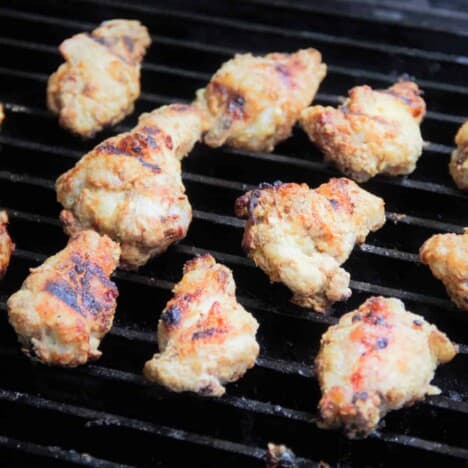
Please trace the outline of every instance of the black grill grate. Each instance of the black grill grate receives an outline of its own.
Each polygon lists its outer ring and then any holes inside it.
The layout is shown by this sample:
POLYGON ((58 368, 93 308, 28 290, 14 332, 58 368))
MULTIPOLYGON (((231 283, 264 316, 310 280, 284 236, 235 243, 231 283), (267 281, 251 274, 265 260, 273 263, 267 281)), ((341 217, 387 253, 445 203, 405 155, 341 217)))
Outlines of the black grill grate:
POLYGON ((0 285, 0 306, 4 311, 6 298, 19 287, 29 268, 63 247, 66 241, 57 218, 59 209, 53 188, 54 179, 103 138, 132 126, 139 114, 162 104, 190 99, 224 60, 237 51, 286 51, 312 45, 322 51, 330 70, 315 102, 335 105, 348 88, 361 83, 384 87, 404 72, 414 75, 424 89, 429 111, 423 126, 423 136, 430 141, 415 173, 406 178, 377 178, 364 186, 386 199, 388 224, 354 252, 346 265, 352 276, 353 297, 345 304, 338 304, 330 316, 306 312, 288 303, 289 291, 278 285, 270 285, 265 275, 243 256, 240 245, 242 223, 233 217, 233 201, 240 193, 264 180, 304 181, 315 187, 337 173, 323 164, 321 156, 299 131, 270 155, 222 148, 214 151, 200 145, 184 163, 184 180, 195 214, 187 239, 136 273, 118 272, 115 276, 120 292, 116 324, 103 343, 103 358, 94 364, 70 371, 32 364, 21 355, 4 312, 0 323, 0 465, 7 467, 42 459, 48 466, 74 464, 102 467, 134 465, 145 466, 198 466, 259 466, 268 441, 287 443, 300 457, 300 466, 312 466, 321 459, 333 465, 393 466, 397 463, 460 464, 468 462, 468 440, 463 429, 468 417, 468 338, 466 334, 468 318, 450 303, 442 287, 418 261, 417 250, 423 241, 436 232, 459 232, 468 224, 467 195, 455 190, 446 169, 456 128, 463 122, 468 102, 465 12, 453 10, 432 10, 409 3, 398 9, 387 2, 360 1, 352 12, 349 0, 316 3, 254 0, 212 2, 208 1, 160 0, 157 7, 148 1, 75 0, 38 2, 22 0, 0 8, 0 100, 5 103, 7 117, 0 135, 0 204, 10 210, 12 236, 18 246, 8 274, 0 285), (401 297, 410 309, 427 317, 460 344, 460 355, 451 363, 439 369, 435 381, 445 392, 413 408, 389 414, 383 426, 367 440, 350 442, 337 433, 318 430, 312 422, 319 394, 311 364, 322 332, 344 312, 361 303, 370 293, 401 297), (262 349, 258 364, 220 400, 173 394, 143 381, 140 370, 155 349, 156 323, 174 282, 180 278, 182 264, 194 254, 209 251, 234 270, 239 299, 260 321, 259 339, 262 349), (143 93, 134 113, 120 126, 84 143, 58 128, 56 121, 44 108, 46 78, 62 62, 56 47, 64 38, 112 17, 138 17, 154 34, 153 45, 143 65, 142 82, 143 93))

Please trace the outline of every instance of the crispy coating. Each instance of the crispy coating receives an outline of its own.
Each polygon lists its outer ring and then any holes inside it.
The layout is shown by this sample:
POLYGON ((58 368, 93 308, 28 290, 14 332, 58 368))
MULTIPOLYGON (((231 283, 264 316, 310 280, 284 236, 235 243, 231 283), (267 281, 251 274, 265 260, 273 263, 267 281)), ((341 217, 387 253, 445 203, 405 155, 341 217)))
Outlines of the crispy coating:
POLYGON ((11 255, 15 248, 15 245, 12 240, 8 233, 7 229, 8 221, 8 216, 6 211, 2 210, 0 213, 0 280, 4 277, 10 262, 11 255))
POLYGON ((37 358, 45 364, 70 367, 74 367, 100 357, 102 353, 98 349, 101 340, 112 326, 118 293, 116 285, 108 278, 117 266, 120 252, 119 246, 106 236, 101 236, 93 231, 83 231, 72 237, 64 249, 46 260, 41 266, 32 269, 20 289, 7 300, 9 320, 18 335, 24 353, 33 358, 37 358))
POLYGON ((346 314, 322 336, 320 350, 316 360, 316 368, 322 393, 319 408, 321 419, 318 426, 329 429, 343 428, 349 438, 365 437, 376 427, 380 419, 390 411, 410 405, 428 395, 439 394, 440 390, 430 384, 438 364, 450 361, 457 354, 457 347, 442 332, 419 316, 405 310, 404 304, 399 299, 378 297, 371 297, 356 310, 346 314))
POLYGON ((242 377, 247 370, 253 367, 259 352, 259 347, 255 337, 258 326, 257 320, 236 301, 235 286, 231 271, 223 265, 216 263, 212 256, 205 255, 191 260, 184 265, 184 278, 173 288, 174 297, 167 303, 158 325, 158 341, 160 352, 145 364, 144 371, 146 378, 177 392, 190 391, 210 396, 221 396, 226 392, 223 384, 235 381, 242 377))
POLYGON ((449 295, 454 303, 462 310, 468 311, 468 228, 465 228, 464 234, 444 234, 434 235, 423 244, 420 250, 420 257, 422 262, 428 265, 435 277, 443 282, 449 295))
POLYGON ((353 88, 349 91, 349 98, 339 108, 316 106, 305 109, 301 114, 300 122, 310 139, 322 149, 326 160, 336 165, 340 171, 359 182, 363 182, 380 173, 395 175, 409 174, 415 169, 417 160, 422 153, 423 143, 419 125, 425 114, 425 102, 420 96, 421 92, 415 83, 408 81, 401 81, 385 90, 374 90, 366 85, 353 88))
POLYGON ((152 257, 165 251, 170 244, 185 237, 193 214, 181 178, 181 160, 191 149, 201 135, 200 119, 196 110, 190 106, 174 104, 141 116, 138 124, 133 130, 108 139, 96 147, 81 159, 76 166, 61 176, 56 183, 58 201, 65 207, 60 216, 67 233, 71 234, 84 229, 93 229, 110 237, 122 245, 121 268, 135 269, 144 264, 152 257))
POLYGON ((104 22, 90 34, 84 33, 78 34, 66 40, 60 45, 59 50, 66 61, 49 78, 47 92, 47 101, 49 109, 59 115, 60 124, 72 132, 85 137, 91 137, 105 127, 116 124, 133 111, 135 101, 140 93, 140 65, 146 50, 151 41, 146 28, 136 21, 118 19, 104 22))
POLYGON ((452 176, 457 186, 462 190, 468 190, 468 122, 467 120, 458 131, 455 140, 457 147, 457 149, 452 152, 451 160, 449 166, 450 173, 452 176))
POLYGON ((335 302, 347 299, 351 294, 349 287, 350 274, 339 266, 346 261, 356 243, 362 243, 369 232, 379 229, 385 223, 384 201, 362 189, 348 178, 333 179, 312 191, 306 184, 285 183, 277 182, 273 185, 265 184, 237 199, 235 209, 237 217, 248 218, 246 225, 242 244, 247 254, 270 278, 271 282, 283 282, 293 293, 292 302, 322 312, 335 302))
POLYGON ((302 109, 309 105, 315 96, 320 83, 326 75, 326 65, 321 62, 321 55, 316 49, 304 49, 292 54, 274 53, 261 57, 256 57, 249 54, 237 55, 223 65, 214 75, 206 88, 198 91, 196 103, 204 113, 204 142, 209 146, 218 147, 224 144, 243 149, 257 151, 272 151, 276 144, 290 136, 293 125, 297 120, 302 109))

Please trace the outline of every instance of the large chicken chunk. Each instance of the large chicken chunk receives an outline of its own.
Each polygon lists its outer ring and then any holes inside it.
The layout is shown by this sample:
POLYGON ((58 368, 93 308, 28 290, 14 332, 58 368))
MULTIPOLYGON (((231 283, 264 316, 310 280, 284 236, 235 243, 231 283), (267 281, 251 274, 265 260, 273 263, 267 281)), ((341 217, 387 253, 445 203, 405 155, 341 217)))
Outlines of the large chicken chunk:
POLYGON ((347 299, 351 294, 349 287, 350 274, 339 266, 346 261, 356 243, 362 243, 369 232, 379 229, 385 222, 384 204, 383 200, 367 192, 349 179, 333 179, 314 190, 310 189, 306 184, 287 183, 261 184, 258 188, 237 199, 235 208, 237 217, 247 218, 242 244, 248 255, 270 278, 271 282, 283 282, 293 293, 293 302, 304 307, 309 307, 322 313, 334 302, 347 299))
POLYGON ((161 316, 158 327, 158 341, 160 352, 145 364, 144 373, 147 378, 178 392, 183 391, 191 391, 211 396, 221 396, 225 391, 223 384, 239 380, 249 368, 253 367, 259 352, 259 346, 255 337, 258 326, 257 320, 236 301, 235 286, 231 271, 226 267, 216 262, 209 254, 187 262, 184 267, 184 276, 174 289, 174 296, 168 303, 161 316))

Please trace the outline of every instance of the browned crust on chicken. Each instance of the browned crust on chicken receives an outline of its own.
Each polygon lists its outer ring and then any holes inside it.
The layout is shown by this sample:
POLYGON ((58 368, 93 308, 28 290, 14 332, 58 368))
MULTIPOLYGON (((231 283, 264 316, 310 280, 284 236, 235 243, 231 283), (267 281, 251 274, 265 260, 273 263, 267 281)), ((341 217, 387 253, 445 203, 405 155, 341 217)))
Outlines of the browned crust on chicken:
POLYGON ((105 140, 86 155, 70 170, 58 178, 56 185, 58 201, 65 207, 60 216, 66 231, 69 235, 84 229, 93 229, 110 237, 121 244, 121 268, 135 269, 146 263, 151 257, 161 254, 173 243, 185 237, 191 221, 192 210, 182 183, 180 160, 191 150, 201 133, 199 113, 191 106, 174 104, 140 116, 139 123, 133 130, 105 140))
POLYGON ((136 21, 118 19, 104 22, 96 29, 89 34, 84 33, 78 34, 63 42, 59 49, 66 61, 49 77, 47 92, 47 101, 49 109, 59 115, 60 124, 72 132, 85 137, 91 137, 105 127, 115 125, 133 111, 134 103, 140 93, 140 63, 151 41, 146 28, 136 21))
POLYGON ((225 144, 238 148, 256 151, 272 151, 276 144, 290 136, 292 128, 300 113, 314 98, 320 83, 326 75, 326 65, 321 62, 321 55, 316 49, 304 49, 291 54, 279 53, 272 53, 262 57, 256 57, 249 54, 237 55, 222 65, 212 78, 206 88, 198 91, 196 104, 204 114, 204 141, 208 146, 217 147, 225 144))
POLYGON ((10 263, 11 255, 15 248, 15 245, 10 237, 7 229, 8 221, 8 215, 6 211, 2 210, 0 212, 0 280, 4 277, 10 263))
POLYGON ((160 352, 147 362, 144 368, 146 378, 177 392, 184 391, 191 391, 210 396, 221 396, 225 391, 223 384, 235 381, 242 377, 247 370, 254 366, 259 350, 255 336, 259 324, 235 299, 235 285, 231 271, 223 265, 216 263, 212 256, 205 255, 191 260, 184 265, 184 277, 173 289, 174 297, 167 303, 158 325, 158 341, 160 352))
POLYGON ((383 200, 365 191, 349 179, 333 179, 314 190, 303 184, 288 183, 262 184, 256 190, 249 192, 237 199, 235 207, 236 216, 247 219, 242 245, 247 254, 269 277, 272 282, 283 282, 293 293, 293 302, 303 307, 309 307, 319 312, 323 312, 335 302, 347 299, 351 294, 349 287, 349 274, 339 266, 346 261, 356 243, 362 243, 369 232, 379 229, 385 222, 384 204, 383 200))
POLYGON ((449 166, 450 173, 459 189, 464 190, 468 190, 468 121, 461 126, 456 135, 455 142, 458 148, 452 152, 451 160, 449 166))
POLYGON ((421 246, 420 253, 420 257, 422 262, 428 265, 435 277, 443 282, 449 295, 454 303, 462 310, 468 311, 468 228, 466 228, 464 234, 442 234, 434 235, 421 246))
POLYGON ((428 395, 439 394, 440 390, 430 384, 437 366, 453 359, 457 352, 457 346, 433 325, 425 321, 423 317, 406 311, 401 300, 379 297, 371 297, 356 310, 342 316, 337 325, 330 327, 322 337, 320 351, 316 360, 316 369, 322 393, 319 408, 321 420, 318 426, 328 429, 343 428, 349 438, 365 437, 376 427, 380 419, 390 411, 409 406, 428 395))
POLYGON ((366 85, 353 88, 349 91, 349 98, 339 108, 315 106, 302 110, 300 121, 309 138, 321 148, 326 160, 334 164, 345 174, 359 182, 363 182, 380 173, 395 175, 409 174, 415 169, 416 163, 422 152, 423 143, 419 126, 425 114, 425 102, 420 96, 421 92, 415 82, 401 81, 385 90, 374 90, 366 85))
POLYGON ((91 34, 92 39, 103 45, 113 54, 119 57, 125 62, 132 65, 136 65, 140 64, 151 42, 147 29, 139 21, 134 21, 117 19, 103 22, 100 27, 96 28, 91 34))
POLYGON ((4 120, 5 116, 4 112, 4 108, 2 104, 0 102, 0 126, 1 126, 4 120))
POLYGON ((24 353, 31 357, 37 358, 45 364, 69 367, 73 367, 101 357, 101 352, 98 348, 101 340, 111 328, 115 311, 118 293, 116 285, 108 278, 117 266, 120 252, 119 246, 106 236, 101 236, 92 231, 83 231, 72 237, 64 249, 46 260, 41 266, 31 269, 20 290, 10 297, 7 304, 10 323, 16 331, 24 353))

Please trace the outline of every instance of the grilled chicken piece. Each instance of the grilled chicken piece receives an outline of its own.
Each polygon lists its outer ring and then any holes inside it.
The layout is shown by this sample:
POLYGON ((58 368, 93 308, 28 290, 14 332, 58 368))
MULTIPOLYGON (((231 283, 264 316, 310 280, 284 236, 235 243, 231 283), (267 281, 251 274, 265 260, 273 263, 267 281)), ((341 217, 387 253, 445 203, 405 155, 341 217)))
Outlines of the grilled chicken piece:
POLYGON ((98 349, 101 340, 111 328, 116 307, 117 287, 108 278, 117 266, 120 252, 119 246, 106 236, 101 236, 93 231, 84 231, 72 237, 65 249, 45 261, 41 266, 32 269, 20 289, 7 300, 9 320, 18 335, 23 351, 32 358, 39 358, 44 364, 73 367, 101 357, 101 353, 98 349))
POLYGON ((265 456, 266 468, 299 468, 294 452, 285 445, 277 445, 272 443, 268 443, 268 449, 265 456))
POLYGON ((465 228, 464 234, 444 234, 434 235, 423 244, 420 250, 420 257, 423 263, 427 264, 435 277, 443 282, 449 295, 454 303, 462 310, 468 311, 468 228, 465 228))
POLYGON ((0 125, 2 124, 5 117, 3 105, 0 102, 0 125))
POLYGON ((319 408, 321 419, 318 426, 329 429, 342 427, 349 438, 365 437, 376 427, 380 419, 390 411, 410 405, 428 395, 440 394, 440 390, 430 384, 438 364, 450 361, 457 354, 457 346, 450 341, 445 334, 419 316, 405 310, 404 304, 398 299, 378 297, 371 297, 356 310, 346 314, 322 336, 320 350, 316 360, 316 368, 322 393, 319 408))
POLYGON ((309 105, 315 96, 320 83, 326 75, 326 65, 321 62, 321 55, 316 49, 304 49, 292 54, 274 53, 261 57, 256 57, 249 54, 238 55, 222 65, 212 78, 206 88, 198 91, 196 103, 204 114, 204 142, 211 147, 218 147, 224 144, 243 149, 257 151, 272 151, 276 144, 290 136, 293 125, 297 120, 302 109, 309 105))
POLYGON ((15 244, 13 243, 11 238, 8 233, 7 229, 8 221, 8 216, 6 211, 2 210, 0 213, 0 280, 4 277, 10 262, 11 255, 15 248, 15 244))
POLYGON ((47 101, 49 109, 59 115, 59 123, 69 130, 84 137, 91 137, 105 127, 116 124, 133 111, 135 101, 140 93, 140 65, 146 50, 151 41, 146 28, 136 21, 118 19, 104 22, 90 34, 82 33, 64 41, 58 48, 66 61, 49 78, 47 92, 47 101))
POLYGON ((326 160, 336 165, 343 173, 359 182, 363 182, 380 173, 395 175, 409 174, 415 169, 416 163, 422 152, 423 144, 419 125, 425 115, 425 102, 420 96, 421 92, 415 82, 401 81, 386 90, 374 90, 366 85, 353 88, 349 92, 349 98, 337 109, 331 107, 313 106, 302 111, 300 121, 309 138, 321 148, 326 160))
POLYGON ((174 288, 174 297, 167 303, 158 325, 158 341, 160 352, 147 362, 144 368, 146 378, 177 392, 191 391, 210 396, 221 396, 226 392, 223 384, 235 381, 242 377, 247 370, 253 367, 259 352, 259 347, 255 337, 258 326, 257 320, 236 301, 235 286, 231 271, 223 265, 217 264, 212 256, 205 255, 191 260, 184 265, 184 277, 174 288))
POLYGON ((457 147, 456 151, 453 151, 449 167, 450 172, 457 186, 462 190, 468 190, 468 120, 462 126, 457 133, 455 140, 457 147))
POLYGON ((349 287, 350 274, 339 266, 346 261, 356 243, 362 243, 369 232, 379 229, 385 222, 384 204, 383 200, 363 190, 349 179, 333 179, 314 190, 303 184, 288 183, 262 184, 258 188, 237 199, 235 209, 237 217, 248 218, 246 225, 242 244, 249 257, 269 276, 271 281, 284 283, 294 294, 292 302, 322 312, 335 302, 347 299, 351 294, 349 287))
POLYGON ((122 245, 121 268, 135 269, 144 264, 152 257, 165 251, 170 244, 185 237, 191 220, 191 207, 182 184, 180 160, 189 152, 200 137, 201 132, 199 115, 192 106, 173 104, 141 116, 138 124, 133 130, 108 139, 96 147, 85 156, 70 170, 58 179, 56 185, 58 201, 65 207, 60 216, 67 233, 72 234, 84 229, 93 229, 110 237, 122 245))

